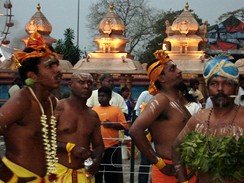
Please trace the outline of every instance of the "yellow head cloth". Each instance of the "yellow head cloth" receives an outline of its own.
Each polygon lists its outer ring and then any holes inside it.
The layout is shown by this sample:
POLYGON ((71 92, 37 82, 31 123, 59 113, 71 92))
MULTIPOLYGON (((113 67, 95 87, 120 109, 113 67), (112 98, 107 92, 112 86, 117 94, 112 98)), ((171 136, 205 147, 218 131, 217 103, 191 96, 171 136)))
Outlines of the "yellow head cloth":
POLYGON ((21 67, 21 63, 22 63, 30 58, 41 57, 49 55, 57 57, 55 56, 57 56, 55 52, 52 52, 44 42, 42 36, 37 32, 35 32, 30 35, 27 43, 26 48, 32 48, 35 50, 29 53, 21 51, 14 53, 13 54, 13 60, 17 68, 21 67))
POLYGON ((155 82, 158 78, 159 74, 160 75, 164 68, 167 62, 171 61, 171 60, 166 52, 162 50, 157 50, 157 51, 153 53, 156 59, 158 59, 158 61, 157 61, 148 67, 147 72, 147 74, 150 80, 149 93, 153 95, 155 95, 159 92, 156 86, 155 87, 155 82))

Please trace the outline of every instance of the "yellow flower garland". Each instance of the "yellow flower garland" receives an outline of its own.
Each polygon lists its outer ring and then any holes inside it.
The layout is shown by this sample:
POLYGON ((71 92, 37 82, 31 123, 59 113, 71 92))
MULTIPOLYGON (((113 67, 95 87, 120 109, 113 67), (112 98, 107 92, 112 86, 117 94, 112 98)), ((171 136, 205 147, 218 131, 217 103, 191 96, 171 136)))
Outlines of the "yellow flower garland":
POLYGON ((43 135, 42 133, 43 139, 43 143, 45 152, 47 168, 47 174, 52 174, 55 172, 57 163, 58 162, 57 153, 57 143, 56 122, 57 124, 56 119, 53 115, 53 107, 51 99, 49 98, 50 103, 51 107, 51 118, 50 123, 51 131, 50 129, 51 135, 51 139, 49 139, 49 133, 47 121, 47 117, 44 113, 43 107, 42 106, 32 89, 33 88, 28 87, 29 90, 33 96, 36 100, 40 107, 42 114, 40 118, 40 120, 42 125, 42 129, 43 135))

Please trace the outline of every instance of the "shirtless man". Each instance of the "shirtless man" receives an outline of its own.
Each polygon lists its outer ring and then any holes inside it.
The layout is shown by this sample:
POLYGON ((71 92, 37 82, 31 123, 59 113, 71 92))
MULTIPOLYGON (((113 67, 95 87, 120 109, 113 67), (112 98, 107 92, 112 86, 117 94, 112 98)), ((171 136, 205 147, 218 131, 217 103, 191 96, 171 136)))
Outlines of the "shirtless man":
POLYGON ((104 149, 103 140, 101 134, 100 125, 100 121, 98 116, 95 111, 89 108, 86 104, 87 100, 91 95, 93 87, 93 79, 91 75, 87 73, 83 73, 75 72, 72 76, 70 84, 70 88, 71 94, 69 98, 65 99, 59 101, 55 112, 58 122, 58 153, 59 163, 57 167, 57 174, 58 178, 57 182, 69 183, 77 181, 84 183, 89 183, 86 177, 86 173, 84 169, 84 160, 90 157, 93 159, 93 165, 88 169, 89 175, 94 175, 98 171, 104 149), (91 145, 92 150, 90 152, 90 145, 91 145))
POLYGON ((179 183, 188 182, 186 176, 185 169, 185 165, 193 169, 198 170, 199 183, 218 183, 222 182, 227 183, 238 183, 244 181, 244 173, 243 169, 244 165, 243 157, 244 145, 243 147, 244 137, 243 139, 244 121, 243 115, 244 113, 244 107, 236 105, 234 102, 235 97, 238 91, 238 70, 234 64, 228 60, 228 57, 224 56, 218 56, 207 61, 204 65, 203 73, 209 94, 213 103, 213 107, 201 111, 190 119, 187 124, 177 138, 174 144, 173 158, 178 176, 179 183), (190 150, 193 146, 194 148, 190 150))
POLYGON ((178 87, 183 83, 181 72, 172 60, 165 54, 163 50, 159 50, 154 53, 158 61, 148 66, 147 71, 150 81, 149 92, 153 95, 155 95, 146 106, 145 108, 132 125, 129 131, 129 133, 140 151, 154 164, 152 170, 152 183, 167 182, 176 182, 174 167, 171 159, 172 149, 172 145, 175 139, 185 125, 190 116, 190 114, 185 107, 183 101, 180 101, 180 93, 178 87), (148 128, 155 146, 155 150, 152 148, 145 135, 145 130, 148 128))
POLYGON ((19 67, 19 73, 22 80, 27 86, 21 89, 0 108, 0 135, 4 136, 6 148, 5 156, 0 161, 0 182, 7 182, 11 183, 22 182, 27 182, 40 183, 48 180, 45 174, 52 175, 56 164, 56 132, 55 123, 56 121, 53 115, 53 111, 56 104, 56 98, 50 94, 52 90, 59 87, 62 77, 61 70, 59 66, 59 62, 52 51, 48 49, 44 43, 40 34, 36 32, 31 34, 27 44, 27 48, 23 51, 17 52, 13 54, 14 61, 17 67, 19 67), (51 127, 53 132, 48 132, 51 127))

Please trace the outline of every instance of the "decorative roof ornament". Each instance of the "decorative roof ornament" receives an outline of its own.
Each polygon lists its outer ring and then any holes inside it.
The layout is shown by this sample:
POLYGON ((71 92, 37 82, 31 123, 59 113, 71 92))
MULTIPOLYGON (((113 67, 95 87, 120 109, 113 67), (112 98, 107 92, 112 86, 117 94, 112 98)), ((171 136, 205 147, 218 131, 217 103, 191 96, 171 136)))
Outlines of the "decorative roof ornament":
POLYGON ((185 11, 189 11, 189 6, 188 2, 186 2, 185 9, 185 11))
POLYGON ((179 32, 184 35, 189 34, 194 34, 198 31, 199 25, 198 23, 192 14, 189 10, 189 6, 188 1, 185 6, 185 10, 181 13, 173 23, 171 27, 173 32, 179 32))
MULTIPOLYGON (((52 26, 45 16, 41 11, 41 7, 39 2, 37 6, 37 11, 31 18, 27 24, 25 25, 25 29, 26 31, 29 35, 37 31, 39 33, 42 35, 46 44, 50 45, 55 42, 57 40, 48 35, 50 35, 52 31, 52 26)), ((28 37, 23 39, 22 39, 26 44, 27 42, 28 37)))
POLYGON ((114 11, 114 6, 112 2, 109 6, 109 10, 108 12, 100 22, 98 26, 100 34, 108 34, 104 32, 104 27, 108 25, 109 24, 111 30, 111 34, 116 35, 123 35, 125 28, 124 22, 122 20, 114 11))

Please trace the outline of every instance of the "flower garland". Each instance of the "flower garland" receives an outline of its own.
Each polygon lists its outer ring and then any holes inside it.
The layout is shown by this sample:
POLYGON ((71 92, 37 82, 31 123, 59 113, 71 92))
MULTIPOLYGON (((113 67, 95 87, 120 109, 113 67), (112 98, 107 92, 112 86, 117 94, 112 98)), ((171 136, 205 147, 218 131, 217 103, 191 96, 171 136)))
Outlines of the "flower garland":
POLYGON ((50 103, 51 107, 51 116, 50 125, 51 131, 50 129, 51 134, 51 138, 49 141, 49 127, 47 123, 47 117, 44 113, 43 107, 42 106, 32 89, 33 88, 28 87, 29 90, 39 105, 42 113, 40 119, 42 126, 42 131, 43 143, 45 152, 47 168, 47 173, 49 176, 49 180, 52 181, 56 180, 56 175, 54 174, 58 160, 57 155, 57 143, 56 122, 57 124, 56 119, 53 115, 53 107, 51 99, 49 98, 50 103))

